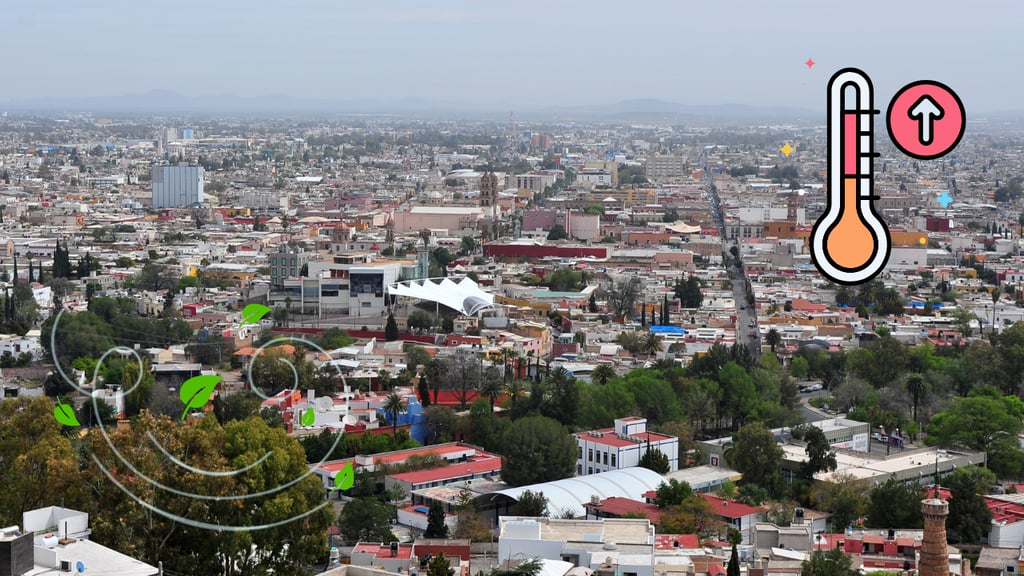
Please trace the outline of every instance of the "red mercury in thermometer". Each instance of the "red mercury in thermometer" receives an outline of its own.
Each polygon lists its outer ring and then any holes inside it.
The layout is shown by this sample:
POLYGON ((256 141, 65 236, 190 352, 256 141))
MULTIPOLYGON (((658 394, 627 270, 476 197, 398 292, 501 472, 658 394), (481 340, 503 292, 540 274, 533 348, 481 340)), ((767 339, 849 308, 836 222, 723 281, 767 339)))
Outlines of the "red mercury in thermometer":
POLYGON ((888 228, 873 208, 873 158, 878 155, 873 152, 873 115, 879 112, 873 108, 872 85, 868 76, 858 69, 846 68, 833 75, 828 84, 828 191, 826 212, 816 223, 812 232, 812 259, 821 273, 834 282, 847 285, 867 282, 882 270, 889 256, 891 244, 888 228))

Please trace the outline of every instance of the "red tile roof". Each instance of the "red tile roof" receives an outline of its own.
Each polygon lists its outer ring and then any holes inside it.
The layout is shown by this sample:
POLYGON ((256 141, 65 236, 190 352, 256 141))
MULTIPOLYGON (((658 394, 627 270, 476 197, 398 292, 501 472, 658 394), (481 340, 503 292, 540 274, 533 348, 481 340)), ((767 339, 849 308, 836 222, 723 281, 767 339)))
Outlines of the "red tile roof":
POLYGON ((641 513, 645 515, 655 524, 659 523, 662 511, 655 505, 623 497, 610 497, 600 501, 600 504, 596 505, 589 503, 583 504, 586 508, 601 512, 610 516, 617 517, 632 513, 641 513))
POLYGON ((761 509, 738 502, 728 500, 709 494, 700 494, 708 503, 715 514, 722 517, 735 519, 754 514, 760 513, 761 509))
POLYGON ((450 480, 462 477, 500 471, 502 466, 501 458, 495 457, 484 457, 482 458, 475 458, 467 462, 460 462, 436 468, 402 473, 391 475, 393 479, 409 483, 414 486, 427 483, 450 480))
POLYGON ((670 550, 676 548, 672 542, 678 542, 678 548, 696 549, 700 547, 699 539, 696 534, 681 534, 673 535, 665 534, 655 535, 655 542, 654 544, 655 550, 670 550))
MULTIPOLYGON (((612 447, 624 447, 637 445, 635 441, 623 439, 616 435, 614 428, 608 428, 600 430, 576 433, 575 436, 589 442, 612 447), (595 436, 595 434, 601 434, 601 436, 595 436)), ((659 442, 672 439, 674 437, 654 432, 643 432, 629 435, 644 441, 655 442, 659 442)))
POLYGON ((403 559, 411 559, 413 550, 413 546, 403 546, 399 545, 396 556, 392 556, 389 545, 369 543, 360 543, 353 549, 352 554, 374 554, 376 558, 380 558, 384 559, 388 558, 403 559))

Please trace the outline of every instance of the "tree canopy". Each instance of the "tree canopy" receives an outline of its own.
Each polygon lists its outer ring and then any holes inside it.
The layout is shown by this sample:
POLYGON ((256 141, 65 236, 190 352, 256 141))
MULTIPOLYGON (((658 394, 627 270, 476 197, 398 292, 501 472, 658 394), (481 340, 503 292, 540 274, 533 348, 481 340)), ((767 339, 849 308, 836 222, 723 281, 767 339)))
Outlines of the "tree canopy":
POLYGON ((576 472, 577 446, 572 436, 556 421, 543 416, 523 417, 513 422, 505 436, 505 448, 501 475, 503 481, 512 486, 518 486, 551 481, 570 477, 576 472))

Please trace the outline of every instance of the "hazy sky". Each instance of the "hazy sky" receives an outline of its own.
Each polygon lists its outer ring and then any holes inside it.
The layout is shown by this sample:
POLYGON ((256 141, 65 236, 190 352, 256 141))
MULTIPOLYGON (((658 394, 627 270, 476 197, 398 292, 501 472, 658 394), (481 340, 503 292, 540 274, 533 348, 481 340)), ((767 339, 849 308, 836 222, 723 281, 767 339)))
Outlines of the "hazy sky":
POLYGON ((842 2, 830 0, 681 0, 608 2, 603 0, 383 0, 357 2, 346 0, 174 0, 6 1, 0 47, 5 56, 0 101, 47 97, 111 96, 163 89, 191 96, 231 93, 246 96, 275 94, 336 99, 417 97, 525 108, 541 105, 600 104, 635 98, 656 98, 688 104, 772 104, 824 110, 825 83, 834 70, 851 65, 864 69, 874 80, 876 105, 883 110, 898 87, 918 79, 940 80, 958 91, 970 113, 1024 108, 1024 42, 1019 41, 1024 5, 1016 0, 988 2, 958 0, 842 2), (809 57, 818 63, 810 70, 803 64, 809 57))

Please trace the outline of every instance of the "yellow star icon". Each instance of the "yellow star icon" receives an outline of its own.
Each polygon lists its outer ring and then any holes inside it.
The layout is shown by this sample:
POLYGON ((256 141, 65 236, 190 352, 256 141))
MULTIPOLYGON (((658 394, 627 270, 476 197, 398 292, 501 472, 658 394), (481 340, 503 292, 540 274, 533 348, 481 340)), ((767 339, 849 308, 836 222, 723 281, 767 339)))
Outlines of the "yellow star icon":
POLYGON ((780 150, 785 156, 789 156, 796 150, 788 143, 786 143, 780 150))

